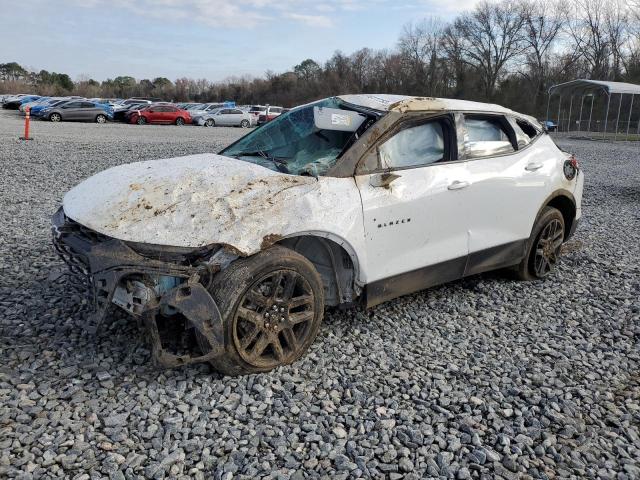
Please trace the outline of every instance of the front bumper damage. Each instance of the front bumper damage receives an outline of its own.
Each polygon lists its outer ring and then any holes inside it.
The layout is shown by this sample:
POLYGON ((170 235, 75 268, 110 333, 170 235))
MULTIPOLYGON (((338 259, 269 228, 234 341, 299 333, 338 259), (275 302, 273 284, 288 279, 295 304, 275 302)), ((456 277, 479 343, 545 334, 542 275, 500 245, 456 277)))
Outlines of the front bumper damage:
POLYGON ((171 367, 199 362, 214 361, 224 350, 224 338, 222 320, 218 307, 206 288, 214 274, 230 261, 228 253, 221 249, 211 251, 206 261, 195 261, 176 254, 170 247, 155 247, 153 254, 139 252, 126 242, 99 234, 66 217, 61 207, 52 218, 53 245, 58 254, 65 262, 73 275, 81 279, 85 286, 93 309, 92 320, 96 329, 104 318, 111 304, 115 304, 141 320, 149 332, 154 360, 162 366, 171 367), (181 314, 193 328, 208 342, 210 349, 205 355, 176 354, 165 348, 157 322, 158 314, 181 314))

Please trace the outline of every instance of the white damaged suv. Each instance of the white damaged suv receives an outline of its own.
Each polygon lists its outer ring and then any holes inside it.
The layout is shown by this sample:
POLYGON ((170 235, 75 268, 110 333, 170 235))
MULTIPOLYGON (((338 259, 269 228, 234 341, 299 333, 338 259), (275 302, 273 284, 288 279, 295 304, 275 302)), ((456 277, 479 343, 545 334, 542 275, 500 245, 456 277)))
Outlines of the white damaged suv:
POLYGON ((325 306, 359 303, 367 307, 438 284, 493 269, 512 268, 522 280, 545 278, 556 264, 562 243, 572 235, 580 218, 584 176, 574 157, 560 150, 535 119, 496 105, 455 100, 384 95, 345 95, 298 107, 238 140, 221 152, 120 165, 89 178, 64 195, 63 207, 53 217, 54 246, 70 267, 86 282, 96 309, 94 321, 99 322, 112 304, 143 320, 149 331, 155 361, 167 367, 206 360, 226 375, 260 372, 295 361, 308 349, 319 329, 325 306), (194 339, 192 349, 175 346, 175 326, 194 339))

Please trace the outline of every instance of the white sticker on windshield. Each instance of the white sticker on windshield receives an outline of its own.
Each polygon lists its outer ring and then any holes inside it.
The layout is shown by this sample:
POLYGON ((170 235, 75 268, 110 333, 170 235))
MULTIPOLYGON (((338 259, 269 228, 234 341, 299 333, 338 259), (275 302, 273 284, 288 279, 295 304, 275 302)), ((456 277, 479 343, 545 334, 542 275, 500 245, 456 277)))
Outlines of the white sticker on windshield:
POLYGON ((347 115, 337 114, 332 114, 331 117, 331 121, 332 125, 336 125, 349 126, 351 122, 351 118, 347 115))

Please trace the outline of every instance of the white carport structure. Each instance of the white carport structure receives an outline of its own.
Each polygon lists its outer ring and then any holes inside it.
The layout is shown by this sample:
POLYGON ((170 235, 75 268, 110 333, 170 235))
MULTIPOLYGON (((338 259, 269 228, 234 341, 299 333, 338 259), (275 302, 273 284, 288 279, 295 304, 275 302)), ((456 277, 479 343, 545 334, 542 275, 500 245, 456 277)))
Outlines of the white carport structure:
POLYGON ((588 135, 599 132, 603 137, 612 137, 616 140, 619 135, 629 138, 640 135, 640 85, 628 83, 581 79, 554 85, 548 91, 547 119, 557 122, 557 132, 574 133, 584 133, 588 135), (557 96, 557 110, 554 100, 557 96))

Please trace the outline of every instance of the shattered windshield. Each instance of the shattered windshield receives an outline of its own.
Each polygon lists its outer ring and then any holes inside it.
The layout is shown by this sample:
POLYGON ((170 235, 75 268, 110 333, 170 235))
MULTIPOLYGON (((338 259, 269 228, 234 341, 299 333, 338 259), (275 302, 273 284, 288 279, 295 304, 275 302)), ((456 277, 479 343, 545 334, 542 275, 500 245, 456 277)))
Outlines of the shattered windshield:
POLYGON ((354 112, 335 97, 291 110, 244 137, 220 153, 224 155, 257 164, 276 171, 297 175, 322 176, 333 166, 344 149, 356 138, 365 116, 354 112), (329 110, 338 109, 345 112, 345 118, 354 115, 361 118, 355 131, 349 131, 328 125, 324 125, 325 128, 318 127, 317 118, 318 109, 325 109, 329 110))

